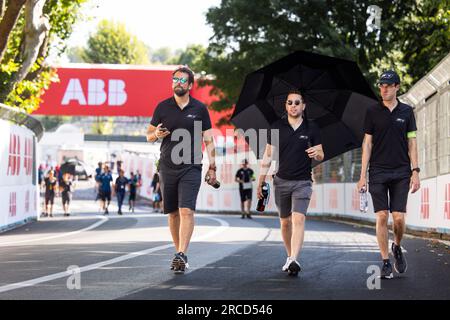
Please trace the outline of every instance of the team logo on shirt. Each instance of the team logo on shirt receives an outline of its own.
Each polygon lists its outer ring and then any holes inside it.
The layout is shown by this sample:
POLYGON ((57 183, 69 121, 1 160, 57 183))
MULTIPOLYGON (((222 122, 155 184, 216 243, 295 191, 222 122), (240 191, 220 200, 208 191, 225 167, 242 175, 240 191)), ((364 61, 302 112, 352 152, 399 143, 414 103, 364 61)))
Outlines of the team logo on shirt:
POLYGON ((304 135, 300 135, 299 138, 300 139, 304 140, 308 140, 309 138, 309 137, 304 135))
POLYGON ((196 115, 192 114, 190 114, 185 117, 189 118, 194 119, 196 118, 196 115))
POLYGON ((405 120, 401 118, 397 118, 396 121, 401 123, 405 123, 405 120))

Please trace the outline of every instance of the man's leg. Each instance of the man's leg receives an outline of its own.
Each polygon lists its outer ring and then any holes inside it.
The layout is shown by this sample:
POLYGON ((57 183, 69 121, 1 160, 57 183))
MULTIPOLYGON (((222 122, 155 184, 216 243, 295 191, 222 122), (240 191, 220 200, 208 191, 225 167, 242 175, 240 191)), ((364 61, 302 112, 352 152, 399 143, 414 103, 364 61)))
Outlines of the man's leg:
POLYGON ((389 259, 389 250, 388 245, 389 241, 388 230, 388 221, 389 215, 387 210, 384 210, 376 212, 377 219, 376 217, 376 231, 377 239, 381 255, 383 260, 389 259))
POLYGON ((180 215, 179 232, 179 248, 178 252, 186 253, 193 233, 194 227, 194 211, 188 208, 179 208, 180 215))
POLYGON ((289 216, 285 218, 280 218, 281 233, 284 244, 286 251, 288 257, 291 257, 291 252, 292 252, 291 248, 292 238, 292 220, 291 216, 289 216))
POLYGON ((293 212, 292 217, 292 229, 291 248, 291 252, 290 256, 292 260, 297 260, 298 256, 303 245, 304 238, 304 234, 305 222, 306 219, 305 215, 301 213, 293 212))
POLYGON ((174 211, 168 214, 168 221, 169 227, 173 241, 175 247, 175 251, 178 252, 180 251, 180 217, 179 210, 174 211))
POLYGON ((247 200, 245 202, 246 213, 248 218, 251 218, 250 212, 251 204, 251 198, 247 198, 247 200))
POLYGON ((392 212, 393 220, 393 225, 394 241, 395 245, 400 246, 402 238, 404 233, 405 227, 405 221, 404 214, 406 213, 400 212, 392 212))

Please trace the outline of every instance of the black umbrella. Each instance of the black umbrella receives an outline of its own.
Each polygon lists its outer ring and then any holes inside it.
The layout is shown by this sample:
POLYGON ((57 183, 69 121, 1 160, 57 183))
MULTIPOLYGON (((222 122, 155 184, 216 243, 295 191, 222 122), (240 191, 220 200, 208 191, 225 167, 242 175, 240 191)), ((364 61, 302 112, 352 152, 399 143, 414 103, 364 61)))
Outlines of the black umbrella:
MULTIPOLYGON (((254 129, 270 129, 270 125, 285 114, 285 103, 288 91, 296 89, 301 92, 305 101, 307 117, 315 121, 320 128, 323 148, 325 155, 325 161, 345 152, 361 146, 364 135, 363 126, 367 107, 377 102, 377 98, 366 81, 357 64, 352 61, 301 51, 297 51, 250 74, 246 78, 233 114, 231 120, 236 127, 243 130, 254 129)), ((262 157, 266 143, 258 143, 258 150, 253 150, 258 158, 262 157)))

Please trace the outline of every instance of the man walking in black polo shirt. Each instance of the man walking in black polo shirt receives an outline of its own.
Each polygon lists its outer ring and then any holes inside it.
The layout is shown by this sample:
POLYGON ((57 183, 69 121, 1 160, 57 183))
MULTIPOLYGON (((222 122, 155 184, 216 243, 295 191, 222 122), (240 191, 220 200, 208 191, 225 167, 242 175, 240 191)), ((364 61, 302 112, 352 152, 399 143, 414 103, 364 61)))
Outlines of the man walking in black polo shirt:
POLYGON ((252 219, 250 212, 251 205, 252 199, 252 189, 253 181, 255 181, 254 173, 252 169, 248 167, 248 160, 244 159, 242 164, 242 168, 237 171, 235 177, 235 181, 239 183, 239 190, 241 202, 241 206, 242 214, 241 218, 244 219, 246 215, 248 219, 252 219))
POLYGON ((305 104, 301 93, 297 91, 292 91, 288 94, 285 106, 288 116, 279 120, 271 126, 271 130, 279 133, 279 140, 273 142, 270 135, 261 166, 258 187, 258 198, 263 198, 261 187, 265 181, 273 158, 278 154, 279 169, 273 180, 275 195, 275 202, 278 208, 280 218, 281 232, 287 254, 287 258, 282 270, 287 271, 290 276, 297 276, 301 269, 298 257, 303 244, 305 221, 310 199, 312 192, 312 181, 311 177, 312 167, 312 159, 319 161, 324 159, 319 129, 313 121, 308 121, 304 116, 305 104))
POLYGON ((194 213, 196 205, 196 201, 201 182, 202 163, 202 138, 205 143, 209 159, 209 167, 207 174, 210 178, 207 182, 212 185, 216 182, 215 149, 211 131, 211 123, 207 107, 199 101, 193 98, 189 94, 194 82, 194 74, 188 67, 181 67, 174 71, 172 77, 172 86, 174 93, 173 97, 160 102, 156 108, 147 133, 147 141, 152 142, 162 138, 160 164, 160 182, 164 201, 163 206, 165 214, 169 214, 168 221, 176 252, 170 268, 177 273, 183 273, 188 268, 187 251, 194 227, 194 213))
POLYGON ((400 86, 400 77, 393 71, 389 70, 382 74, 378 83, 382 101, 368 109, 365 121, 365 136, 362 148, 362 159, 361 176, 357 186, 358 190, 367 189, 367 167, 369 173, 368 190, 371 195, 377 218, 376 223, 377 238, 383 262, 381 277, 388 279, 393 278, 392 266, 389 259, 389 247, 388 226, 389 210, 392 214, 394 238, 391 248, 394 259, 394 267, 397 273, 404 273, 407 268, 407 262, 402 252, 401 242, 405 227, 405 216, 409 189, 414 194, 420 187, 416 133, 417 129, 413 110, 410 106, 400 102, 396 97, 400 86))

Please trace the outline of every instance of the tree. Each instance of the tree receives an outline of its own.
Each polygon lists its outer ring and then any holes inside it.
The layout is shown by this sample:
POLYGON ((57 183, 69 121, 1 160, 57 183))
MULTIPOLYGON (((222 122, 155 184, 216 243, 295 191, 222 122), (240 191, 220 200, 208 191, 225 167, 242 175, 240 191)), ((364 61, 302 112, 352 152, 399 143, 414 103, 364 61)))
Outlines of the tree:
POLYGON ((153 49, 149 48, 149 59, 152 63, 157 64, 168 64, 169 60, 173 59, 174 55, 170 47, 162 47, 157 49, 153 49))
POLYGON ((0 5, 0 101, 9 105, 18 107, 30 112, 38 108, 43 90, 47 88, 51 82, 57 80, 55 72, 45 63, 45 59, 48 55, 49 46, 57 48, 57 53, 61 53, 64 42, 70 36, 74 22, 80 17, 79 9, 86 0, 13 0, 5 1, 1 0, 0 5))
POLYGON ((180 51, 176 56, 172 58, 167 61, 168 64, 181 65, 188 65, 195 72, 199 72, 204 71, 205 66, 204 61, 206 53, 206 48, 201 45, 188 45, 185 50, 180 51))
MULTIPOLYGON (((380 0, 342 1, 320 0, 259 0, 258 5, 244 0, 222 0, 220 7, 213 7, 208 10, 206 17, 214 32, 204 60, 205 70, 217 76, 214 81, 215 93, 221 94, 221 99, 211 106, 217 110, 231 108, 237 99, 246 74, 296 50, 304 50, 354 60, 358 63, 369 82, 374 85, 380 72, 380 65, 398 69, 408 84, 418 79, 434 65, 425 58, 433 46, 438 44, 435 60, 441 60, 449 51, 448 16, 448 0, 443 4, 434 0, 400 1, 380 0), (367 10, 369 5, 378 5, 382 10, 382 18, 380 38, 376 39, 376 34, 367 32, 366 22, 369 17, 367 10), (420 39, 427 31, 428 49, 420 48, 420 39), (417 19, 423 19, 427 21, 426 25, 417 26, 417 19), (424 71, 412 70, 414 65, 420 65, 424 71), (435 12, 440 12, 441 18, 431 18, 435 12), (420 33, 413 32, 414 28, 419 29, 420 33), (435 31, 430 35, 430 29, 435 31), (406 77, 409 72, 412 76, 406 77), (423 52, 419 60, 419 54, 423 52)), ((403 86, 402 90, 407 90, 408 86, 403 86)))
POLYGON ((127 31, 124 24, 106 20, 102 20, 99 24, 96 33, 90 36, 88 40, 87 47, 82 55, 83 59, 87 62, 92 63, 126 64, 148 64, 147 51, 145 46, 138 38, 127 31))
POLYGON ((74 46, 76 47, 71 47, 67 49, 66 53, 68 58, 71 63, 81 63, 85 62, 84 58, 85 50, 84 48, 79 46, 74 46))

